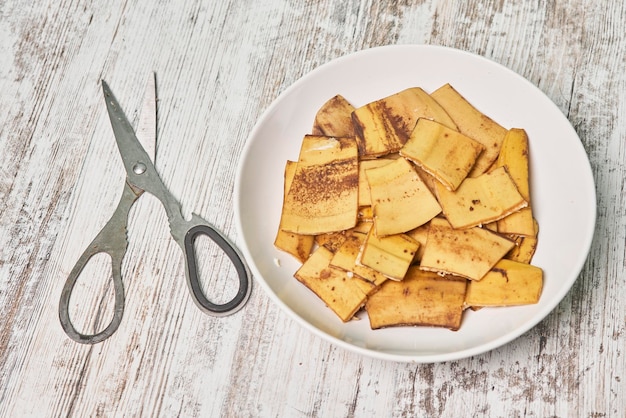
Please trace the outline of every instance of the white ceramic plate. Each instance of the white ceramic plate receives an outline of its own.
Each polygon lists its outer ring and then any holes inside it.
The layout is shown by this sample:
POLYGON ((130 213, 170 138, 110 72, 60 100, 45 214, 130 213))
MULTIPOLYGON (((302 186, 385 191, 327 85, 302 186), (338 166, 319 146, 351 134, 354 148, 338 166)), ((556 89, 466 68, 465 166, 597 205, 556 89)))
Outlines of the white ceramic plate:
POLYGON ((509 69, 479 56, 453 49, 431 46, 406 45, 374 48, 342 57, 317 68, 286 89, 265 112, 251 132, 240 162, 235 189, 235 209, 242 250, 256 279, 272 299, 289 315, 312 332, 333 343, 361 354, 388 360, 430 363, 464 358, 499 347, 524 333, 548 315, 563 298, 577 278, 589 251, 595 226, 596 203, 594 182, 588 158, 575 131, 559 109, 535 86, 509 69), (302 137, 311 130, 315 113, 324 102, 339 93, 357 107, 415 85, 431 91, 449 82, 479 109, 507 128, 524 128, 529 135, 531 160, 531 198, 535 215, 540 225, 540 238, 533 263, 544 270, 544 289, 539 303, 531 306, 486 309, 465 312, 460 331, 423 327, 405 327, 371 330, 365 312, 358 315, 362 320, 343 323, 309 290, 292 276, 300 264, 273 246, 280 216, 283 196, 283 173, 285 161, 297 158, 302 137))

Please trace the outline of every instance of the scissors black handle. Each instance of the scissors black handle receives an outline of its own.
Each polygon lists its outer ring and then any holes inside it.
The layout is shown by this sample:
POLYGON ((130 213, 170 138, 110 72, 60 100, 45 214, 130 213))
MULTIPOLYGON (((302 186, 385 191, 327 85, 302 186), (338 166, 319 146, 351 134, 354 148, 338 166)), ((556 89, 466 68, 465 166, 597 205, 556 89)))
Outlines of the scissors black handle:
POLYGON ((195 303, 201 310, 210 315, 217 316, 223 316, 231 314, 239 310, 246 302, 250 294, 251 287, 250 278, 250 274, 242 256, 238 252, 221 233, 208 224, 202 223, 191 227, 186 233, 184 237, 184 241, 183 250, 185 254, 186 262, 188 284, 195 303), (239 287, 235 296, 229 301, 223 304, 217 304, 212 302, 207 298, 202 290, 199 275, 196 255, 194 245, 196 238, 202 235, 204 235, 211 239, 228 257, 235 268, 239 281, 239 287))

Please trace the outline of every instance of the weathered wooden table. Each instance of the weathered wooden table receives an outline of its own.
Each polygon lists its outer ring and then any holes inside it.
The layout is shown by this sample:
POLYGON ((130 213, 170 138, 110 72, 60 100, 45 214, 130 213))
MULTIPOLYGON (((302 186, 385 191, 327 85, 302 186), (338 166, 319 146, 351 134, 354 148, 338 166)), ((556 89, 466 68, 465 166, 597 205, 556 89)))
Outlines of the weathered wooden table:
MULTIPOLYGON (((626 4, 621 1, 566 0, 557 2, 428 0, 417 2, 336 1, 126 1, 93 2, 84 0, 36 1, 3 0, 0 4, 0 343, 0 416, 221 416, 236 417, 361 416, 626 417, 626 201, 626 4), (309 333, 279 310, 257 285, 243 311, 223 319, 203 315, 189 299, 180 250, 169 236, 164 212, 154 198, 145 195, 131 213, 130 248, 123 266, 128 303, 121 327, 111 339, 91 347, 69 341, 59 325, 57 310, 62 284, 81 252, 110 216, 121 192, 124 175, 101 96, 100 79, 107 79, 133 119, 149 72, 157 71, 159 84, 159 142, 156 165, 167 185, 181 201, 187 213, 198 212, 237 242, 232 196, 237 163, 249 133, 261 113, 288 86, 315 67, 345 54, 373 46, 410 43, 450 46, 482 55, 517 71, 546 93, 570 120, 589 155, 596 182, 598 201, 597 229, 590 255, 578 280, 557 309, 532 330, 507 345, 473 358, 437 364, 399 364, 366 358, 334 346, 309 333)), ((99 259, 92 268, 97 282, 79 284, 86 306, 74 314, 87 316, 106 293, 105 260, 99 259)), ((218 296, 230 292, 227 284, 217 281, 209 291, 218 296)))

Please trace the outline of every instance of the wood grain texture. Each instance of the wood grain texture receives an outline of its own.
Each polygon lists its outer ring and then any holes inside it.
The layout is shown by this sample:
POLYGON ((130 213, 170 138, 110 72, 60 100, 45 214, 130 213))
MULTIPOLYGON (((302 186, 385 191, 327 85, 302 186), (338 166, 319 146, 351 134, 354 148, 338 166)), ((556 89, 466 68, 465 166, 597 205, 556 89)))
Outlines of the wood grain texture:
MULTIPOLYGON (((563 0, 558 2, 485 0, 463 2, 440 0, 386 2, 322 0, 300 1, 116 0, 98 3, 85 0, 35 1, 6 0, 0 3, 0 317, 0 416, 171 416, 280 417, 363 416, 626 417, 626 315, 624 285, 626 266, 626 5, 618 1, 563 0), (278 309, 257 285, 245 310, 224 319, 203 315, 189 299, 180 251, 169 236, 165 214, 153 197, 143 196, 131 213, 130 246, 124 265, 127 306, 121 327, 111 339, 90 348, 67 339, 57 320, 58 299, 66 276, 84 248, 111 215, 123 187, 123 170, 102 101, 99 81, 106 78, 130 117, 135 118, 148 72, 157 72, 159 104, 157 168, 188 214, 195 211, 236 240, 232 195, 238 160, 249 132, 263 111, 286 88, 310 70, 344 54, 379 45, 410 43, 444 45, 477 53, 513 69, 544 91, 570 120, 589 155, 596 182, 598 205, 597 229, 591 252, 578 281, 556 310, 529 332, 503 347, 469 359, 430 365, 399 364, 364 358, 330 344, 304 330, 278 309)), ((82 281, 71 311, 78 318, 111 315, 111 297, 105 277, 106 262, 93 266, 94 282, 82 281)), ((218 299, 234 292, 228 266, 213 256, 206 265, 225 276, 207 288, 218 299)))

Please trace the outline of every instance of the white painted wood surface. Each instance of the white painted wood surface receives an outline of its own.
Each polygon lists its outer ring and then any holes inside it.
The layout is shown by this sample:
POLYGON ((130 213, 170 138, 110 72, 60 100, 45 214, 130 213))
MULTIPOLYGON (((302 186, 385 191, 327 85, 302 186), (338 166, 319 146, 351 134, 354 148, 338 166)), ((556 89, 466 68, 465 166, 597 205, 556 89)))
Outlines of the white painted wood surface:
MULTIPOLYGON (((3 0, 0 4, 0 342, 0 416, 353 417, 411 416, 482 417, 626 417, 626 199, 626 4, 621 1, 469 1, 435 0, 393 2, 321 0, 307 1, 114 0, 100 3, 84 0, 37 1, 3 0), (232 195, 237 163, 248 134, 264 109, 289 85, 315 67, 347 53, 373 46, 408 43, 447 45, 483 55, 518 72, 544 91, 571 121, 588 152, 598 189, 598 220, 593 247, 578 281, 556 310, 532 330, 506 346, 473 358, 431 365, 399 364, 364 358, 333 346, 304 330, 274 306, 257 285, 248 304, 238 315, 216 319, 202 314, 189 299, 180 251, 169 237, 165 215, 155 199, 144 195, 131 214, 130 246, 124 266, 127 306, 122 326, 110 340, 94 346, 77 345, 65 336, 57 319, 58 300, 64 280, 77 258, 112 213, 122 188, 124 174, 101 97, 99 81, 105 77, 130 116, 135 117, 148 72, 157 72, 159 101, 157 169, 188 212, 196 211, 236 241, 232 195)), ((82 281, 72 307, 75 317, 92 318, 101 297, 106 294, 105 263, 92 266, 96 282, 82 281)), ((213 284, 209 291, 217 299, 233 295, 234 287, 226 280, 213 284)), ((225 265, 209 260, 206 268, 229 273, 225 265)))

